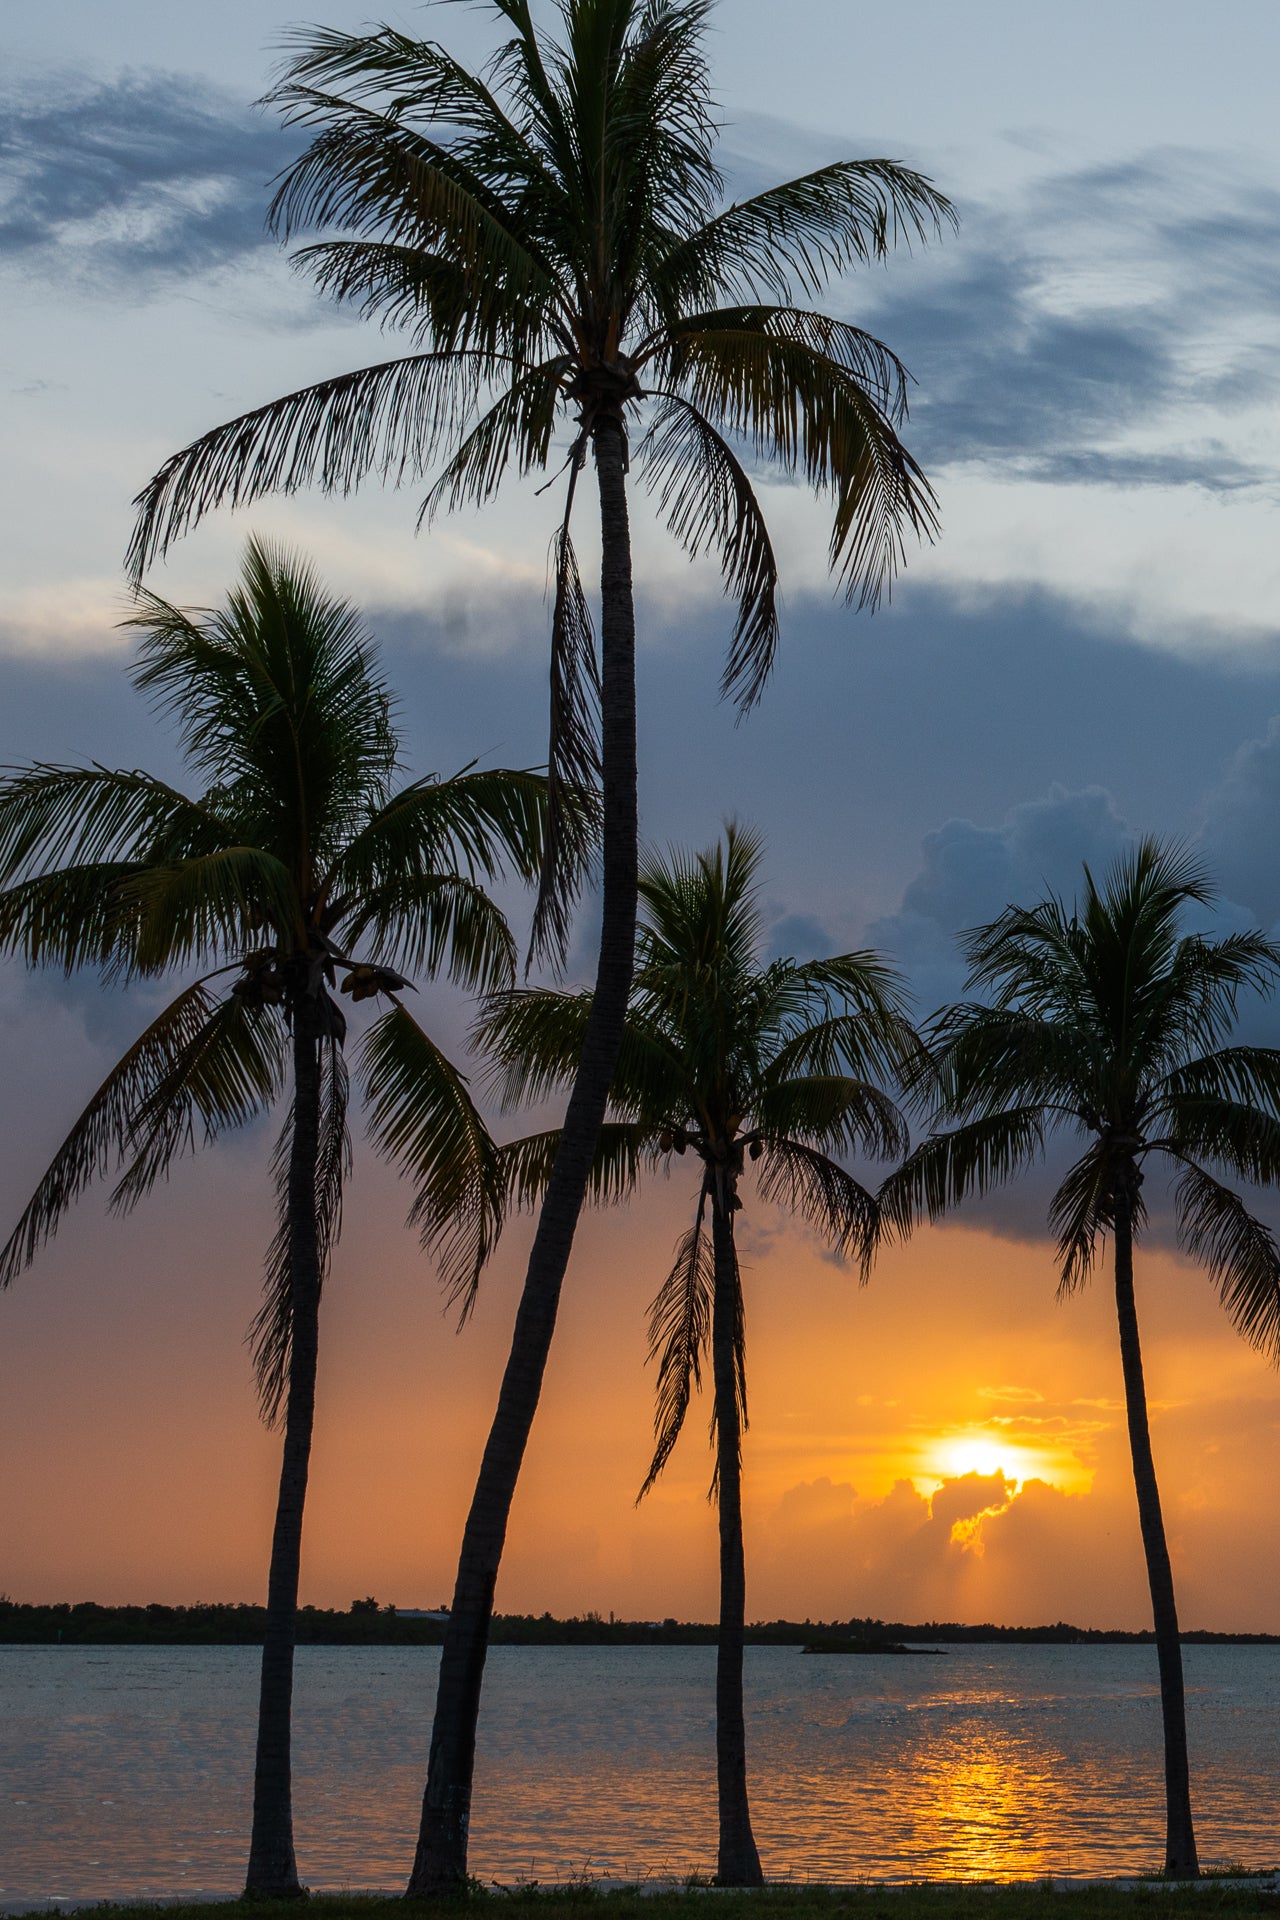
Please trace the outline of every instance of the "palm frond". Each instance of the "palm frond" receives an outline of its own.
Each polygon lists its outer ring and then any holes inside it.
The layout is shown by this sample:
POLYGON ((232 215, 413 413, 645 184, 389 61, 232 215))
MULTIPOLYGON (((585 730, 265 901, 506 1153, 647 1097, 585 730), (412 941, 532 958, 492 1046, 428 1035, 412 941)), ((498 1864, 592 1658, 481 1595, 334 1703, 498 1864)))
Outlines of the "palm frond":
POLYGON ((496 878, 509 871, 529 881, 539 873, 545 830, 547 784, 545 776, 532 770, 470 768, 448 779, 426 776, 397 791, 364 820, 339 853, 322 886, 337 916, 358 912, 363 895, 386 887, 401 875, 423 880, 437 874, 460 872, 470 878, 496 878))
POLYGON ((1181 1062, 1166 1076, 1159 1090, 1158 1099, 1172 1103, 1184 1097, 1222 1099, 1249 1104, 1272 1116, 1280 1115, 1280 1049, 1246 1044, 1224 1047, 1193 1060, 1181 1062))
POLYGON ((1280 947, 1261 931, 1253 930, 1211 939, 1193 934, 1179 940, 1166 971, 1152 982, 1143 1007, 1144 1044, 1154 1069, 1168 1061, 1176 1072, 1195 1048, 1219 1050, 1236 1022, 1241 995, 1271 996, 1280 975, 1280 947))
POLYGON ((680 1239, 672 1267, 650 1307, 649 1360, 657 1363, 655 1427, 655 1449, 648 1472, 637 1498, 637 1504, 650 1491, 664 1468, 680 1434, 693 1390, 701 1387, 702 1367, 709 1350, 715 1267, 704 1223, 708 1192, 704 1184, 693 1226, 680 1239))
MULTIPOLYGON (((605 1122, 601 1129, 586 1186, 586 1200, 593 1205, 613 1205, 629 1195, 637 1186, 642 1163, 654 1161, 652 1139, 634 1123, 605 1122)), ((506 1143, 498 1150, 509 1204, 519 1211, 536 1209, 545 1197, 562 1131, 556 1128, 506 1143)))
POLYGON ((686 306, 691 293, 696 298, 767 294, 785 300, 795 287, 816 295, 830 279, 851 267, 881 261, 896 242, 923 241, 958 222, 950 202, 921 174, 890 160, 873 159, 833 163, 728 207, 672 249, 664 263, 662 287, 672 305, 686 306))
POLYGON ((972 1195, 981 1195, 1007 1181, 1039 1157, 1043 1150, 1044 1132, 1041 1114, 1037 1108, 1022 1108, 993 1115, 926 1138, 880 1187, 878 1197, 884 1225, 904 1238, 923 1217, 934 1221, 972 1195))
MULTIPOLYGON (((1051 1199, 1048 1217, 1050 1228, 1057 1236, 1060 1277, 1058 1291, 1061 1298, 1075 1291, 1092 1275, 1100 1236, 1115 1226, 1115 1193, 1111 1162, 1103 1144, 1095 1141, 1070 1169, 1051 1199)), ((1134 1225, 1140 1224, 1143 1213, 1140 1196, 1134 1209, 1134 1225)))
MULTIPOLYGON (((289 1115, 273 1153, 272 1170, 276 1188, 278 1224, 265 1263, 263 1299, 246 1335, 257 1381, 261 1416, 268 1427, 278 1426, 286 1409, 291 1363, 294 1308, 292 1250, 289 1201, 289 1175, 294 1123, 289 1115)), ((321 1287, 326 1280, 341 1228, 344 1186, 353 1164, 348 1124, 349 1076, 340 1047, 330 1041, 321 1051, 320 1123, 315 1193, 315 1218, 321 1287)))
POLYGON ((513 461, 521 477, 544 465, 550 453, 559 412, 563 387, 572 364, 562 356, 515 372, 508 385, 461 438, 428 491, 419 514, 418 526, 430 525, 440 511, 452 512, 464 504, 481 505, 495 494, 513 461))
POLYGON ((176 1159, 200 1145, 211 1143, 224 1131, 247 1124, 277 1100, 283 1081, 286 1040, 285 1022, 278 1009, 251 1006, 233 991, 213 1007, 206 1022, 176 1047, 171 1061, 135 1106, 130 1125, 129 1162, 110 1196, 113 1211, 128 1212, 167 1174, 176 1159))
POLYGON ((1280 1118, 1246 1098, 1233 1099, 1183 1092, 1162 1101, 1152 1117, 1163 1120, 1167 1129, 1164 1139, 1153 1139, 1150 1144, 1175 1154, 1216 1161, 1240 1178, 1263 1186, 1280 1183, 1280 1118))
POLYGON ((152 1021, 111 1070, 83 1110, 43 1176, 0 1254, 0 1287, 7 1287, 54 1234, 66 1210, 93 1181, 124 1162, 135 1145, 137 1116, 157 1087, 167 1084, 175 1066, 189 1050, 198 1047, 220 1005, 202 980, 182 992, 152 1021))
MULTIPOLYGON (((627 6, 624 33, 605 97, 605 140, 589 148, 593 186, 596 162, 604 176, 604 218, 614 285, 642 293, 650 305, 669 245, 669 231, 687 232, 706 222, 723 186, 712 156, 716 130, 704 38, 711 0, 648 0, 645 5, 627 6)), ((607 1, 600 11, 601 26, 616 35, 624 17, 607 1)))
POLYGON ((265 924, 290 946, 302 938, 300 902, 290 872, 275 855, 256 846, 235 846, 170 866, 148 868, 122 884, 125 910, 138 912, 137 936, 131 964, 137 973, 158 973, 180 964, 238 955, 255 945, 265 924))
POLYGON ((764 1136, 796 1137, 832 1153, 865 1153, 879 1159, 902 1158, 909 1148, 908 1130, 902 1114, 892 1098, 876 1085, 843 1074, 791 1074, 781 1079, 763 1078, 754 1103, 755 1119, 764 1136))
POLYGON ((504 118, 490 90, 435 42, 415 39, 385 24, 367 32, 354 32, 313 24, 287 29, 282 40, 289 53, 278 81, 267 98, 287 106, 294 89, 330 89, 341 84, 353 99, 390 95, 402 113, 461 126, 487 125, 495 115, 504 118))
POLYGON ((757 458, 768 458, 835 501, 829 560, 850 602, 874 608, 904 559, 906 533, 932 539, 938 527, 935 498, 922 471, 899 439, 884 395, 810 339, 811 327, 789 310, 764 308, 694 316, 671 330, 660 360, 661 386, 678 392, 725 433, 742 437, 757 458))
POLYGON ((761 1141, 762 1150, 758 1171, 761 1193, 770 1201, 803 1218, 821 1234, 841 1257, 856 1259, 863 1282, 868 1278, 880 1235, 880 1208, 876 1197, 834 1160, 801 1141, 779 1136, 765 1136, 761 1141))
POLYGON ((424 474, 463 428, 486 381, 502 370, 487 353, 452 351, 413 354, 318 382, 243 414, 197 438, 165 461, 133 502, 138 514, 125 561, 130 578, 136 582, 174 543, 218 507, 241 508, 272 493, 290 494, 313 484, 326 493, 350 494, 370 474, 395 485, 424 474))
POLYGON ((572 908, 580 890, 598 832, 600 769, 601 686, 591 617, 570 535, 570 523, 579 466, 573 458, 564 515, 554 542, 554 593, 551 640, 547 824, 528 956, 545 955, 562 965, 568 946, 572 908))
POLYGON ((637 969, 642 1007, 651 1001, 656 1009, 666 998, 674 1005, 691 992, 704 991, 718 977, 744 981, 752 972, 764 929, 759 900, 759 869, 764 845, 758 834, 730 820, 722 841, 706 852, 691 854, 675 848, 664 854, 651 850, 641 859, 638 885, 642 919, 637 939, 637 969))
POLYGON ((506 1192, 500 1154, 469 1094, 466 1081, 401 1005, 397 1005, 370 1028, 361 1042, 358 1060, 371 1136, 378 1150, 407 1176, 415 1193, 408 1221, 419 1229, 424 1247, 434 1256, 449 1303, 459 1305, 461 1325, 472 1310, 482 1270, 495 1246, 504 1218, 506 1192))
POLYGON ((941 1113, 948 1118, 982 1118, 1016 1106, 1038 1106, 1056 1119, 1066 1118, 1097 1095, 1100 1060, 1097 1032, 1086 1019, 1053 1018, 1011 1007, 966 1003, 941 1010, 929 1027, 934 1081, 941 1113))
POLYGON ((1175 1192, 1181 1247, 1205 1266, 1237 1331, 1274 1362, 1280 1359, 1280 1249, 1268 1228, 1248 1212, 1239 1196, 1193 1163, 1185 1164, 1175 1192))
POLYGON ((207 807, 141 770, 113 770, 98 766, 80 767, 40 763, 10 771, 0 782, 0 882, 7 888, 20 878, 45 877, 55 870, 128 864, 209 851, 226 843, 226 825, 207 807))
POLYGON ((677 395, 665 397, 636 453, 651 489, 672 533, 693 559, 707 549, 716 552, 727 594, 738 602, 738 615, 720 690, 744 714, 759 700, 772 669, 778 641, 777 564, 768 530, 749 478, 730 446, 693 404, 677 395))
POLYGON ((0 951, 19 954, 31 967, 57 967, 68 977, 82 966, 99 966, 108 978, 128 977, 134 970, 140 919, 137 903, 129 899, 127 889, 142 869, 135 863, 99 863, 36 876, 24 880, 0 893, 0 951))
POLYGON ((516 947, 504 915, 478 884, 457 874, 408 875, 388 880, 382 887, 365 895, 343 925, 346 945, 360 948, 363 961, 382 966, 403 967, 407 973, 434 977, 442 973, 466 990, 489 994, 509 985, 515 976, 516 947))
MULTIPOLYGON (((301 847, 318 867, 334 841, 343 839, 387 790, 398 758, 391 695, 376 666, 372 640, 358 610, 326 589, 312 566, 282 545, 250 537, 240 574, 221 608, 196 615, 140 589, 135 614, 125 623, 143 634, 131 678, 177 726, 188 756, 214 784, 207 799, 223 823, 222 844, 248 840, 271 847, 296 868, 301 847)), ((309 891, 311 874, 299 878, 309 891)))
POLYGON ((922 1042, 907 1016, 905 993, 899 972, 878 953, 863 950, 805 963, 786 961, 770 970, 767 999, 761 1005, 759 1019, 777 1034, 777 1044, 767 1073, 779 1081, 794 1072, 845 1073, 909 1085, 928 1071, 928 1059, 922 1042))
MULTIPOLYGON (((572 1083, 585 1038, 591 1005, 591 992, 564 993, 549 989, 518 989, 488 998, 472 1029, 473 1044, 490 1058, 485 1077, 506 1108, 553 1097, 572 1083)), ((653 1128, 682 1111, 687 1087, 679 1059, 663 1035, 634 1011, 625 1026, 611 1089, 611 1105, 625 1117, 637 1117, 653 1128)))
POLYGON ((534 348, 559 316, 564 296, 553 262, 505 200, 504 189, 538 187, 539 161, 518 134, 487 141, 434 136, 395 111, 386 112, 318 86, 284 83, 269 96, 289 124, 318 128, 309 145, 280 177, 268 214, 268 227, 287 242, 296 232, 336 227, 356 235, 386 237, 441 256, 465 274, 472 293, 454 328, 440 333, 441 345, 534 348))

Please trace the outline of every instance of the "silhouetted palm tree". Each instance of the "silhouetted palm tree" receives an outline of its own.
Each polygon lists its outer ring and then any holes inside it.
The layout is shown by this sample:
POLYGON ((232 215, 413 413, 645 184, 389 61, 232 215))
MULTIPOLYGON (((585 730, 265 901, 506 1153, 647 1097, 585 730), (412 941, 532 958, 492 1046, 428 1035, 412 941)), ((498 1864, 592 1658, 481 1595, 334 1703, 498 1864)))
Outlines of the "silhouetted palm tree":
POLYGON ((593 1011, 534 1241, 511 1352, 466 1529, 442 1662, 414 1893, 464 1883, 476 1722, 497 1569, 626 1012, 636 911, 635 630, 626 478, 631 451, 671 530, 691 554, 714 551, 738 611, 723 687, 744 711, 758 698, 773 663, 778 634, 776 560, 748 469, 769 459, 834 500, 830 561, 851 599, 873 604, 901 558, 906 532, 933 533, 934 495, 896 432, 906 414, 906 371, 890 350, 862 329, 794 305, 847 267, 883 259, 899 237, 923 239, 952 213, 923 176, 888 160, 841 161, 726 208, 712 155, 716 132, 702 43, 711 0, 560 0, 560 38, 536 32, 528 0, 491 0, 511 31, 482 77, 468 72, 440 45, 384 27, 364 35, 305 28, 271 101, 316 136, 279 185, 270 218, 283 237, 317 226, 346 231, 297 255, 322 289, 408 336, 409 354, 304 388, 215 429, 170 458, 144 491, 130 560, 136 571, 210 509, 312 484, 344 493, 372 473, 398 481, 441 466, 422 511, 490 499, 507 470, 543 470, 566 424, 564 510, 554 544, 549 821, 534 945, 562 953, 583 847, 572 794, 600 774, 603 787, 603 908, 593 1011), (569 530, 577 481, 589 450, 596 462, 602 537, 600 664, 569 530))
POLYGON ((940 1014, 932 1029, 941 1121, 960 1123, 924 1141, 880 1192, 886 1218, 904 1230, 1014 1176, 1041 1156, 1048 1135, 1063 1128, 1088 1142, 1051 1199, 1048 1222, 1057 1235, 1061 1293, 1071 1293, 1091 1275, 1106 1237, 1111 1236, 1127 1424, 1158 1653, 1164 1731, 1167 1814, 1166 1870, 1181 1877, 1199 1873, 1189 1789, 1182 1662, 1174 1589, 1151 1447, 1134 1291, 1133 1246, 1147 1220, 1143 1170, 1152 1158, 1171 1162, 1179 1244, 1206 1268, 1239 1332, 1273 1358, 1280 1356, 1280 1252, 1272 1235, 1210 1168, 1252 1183, 1280 1181, 1280 1051, 1251 1045, 1227 1045, 1242 990, 1272 991, 1280 964, 1280 949, 1258 932, 1215 938, 1180 931, 1185 908, 1215 898, 1203 869, 1186 851, 1146 839, 1117 863, 1099 888, 1086 867, 1082 903, 1070 907, 1052 895, 1029 910, 1011 906, 997 920, 964 936, 970 988, 991 990, 994 1005, 964 1003, 940 1014))
POLYGON ((415 1178, 417 1221, 463 1311, 500 1224, 504 1195, 494 1149, 461 1077, 399 1002, 407 969, 489 990, 513 978, 514 948, 505 920, 478 883, 510 866, 530 880, 539 872, 546 807, 545 780, 529 773, 490 770, 396 786, 397 746, 390 699, 355 611, 324 595, 307 567, 251 541, 241 582, 222 611, 196 617, 147 594, 132 621, 144 634, 134 680, 176 719, 189 760, 206 784, 194 800, 145 772, 36 765, 0 781, 0 948, 69 972, 91 964, 124 979, 203 969, 153 1021, 100 1085, 48 1169, 0 1257, 0 1286, 8 1285, 55 1231, 64 1211, 95 1177, 121 1168, 112 1205, 131 1208, 184 1152, 288 1098, 288 1116, 272 1162, 280 1213, 253 1335, 264 1414, 284 1423, 283 1459, 270 1565, 247 1892, 298 1893, 292 1831, 290 1725, 301 1531, 313 1425, 320 1292, 339 1230, 349 1149, 345 1019, 335 992, 392 1002, 364 1037, 362 1063, 373 1136, 415 1178), (406 1077, 415 1087, 415 1127, 387 1124, 388 1105, 406 1077))
MULTIPOLYGON (((597 1197, 613 1198, 632 1184, 642 1164, 692 1152, 699 1163, 695 1217, 650 1311, 651 1356, 658 1364, 656 1447, 642 1495, 654 1485, 676 1442, 707 1357, 711 1359, 720 1577, 716 1702, 719 1829, 717 1881, 756 1886, 762 1878, 747 1794, 743 1700, 745 1565, 741 1507, 741 1434, 746 1424, 745 1315, 735 1233, 746 1163, 753 1165, 761 1195, 803 1216, 841 1253, 856 1258, 866 1276, 879 1232, 877 1201, 833 1156, 857 1152, 901 1156, 907 1129, 885 1087, 917 1064, 919 1051, 891 969, 875 953, 855 952, 820 961, 760 961, 763 927, 756 894, 760 841, 731 824, 722 845, 695 857, 650 858, 641 869, 635 979, 610 1101, 620 1120, 604 1128, 593 1181, 597 1197)), ((571 1083, 590 1013, 590 995, 513 990, 488 1002, 476 1035, 493 1057, 505 1102, 546 1097, 571 1083)), ((524 1203, 541 1196, 558 1139, 550 1132, 504 1149, 513 1192, 524 1203)))

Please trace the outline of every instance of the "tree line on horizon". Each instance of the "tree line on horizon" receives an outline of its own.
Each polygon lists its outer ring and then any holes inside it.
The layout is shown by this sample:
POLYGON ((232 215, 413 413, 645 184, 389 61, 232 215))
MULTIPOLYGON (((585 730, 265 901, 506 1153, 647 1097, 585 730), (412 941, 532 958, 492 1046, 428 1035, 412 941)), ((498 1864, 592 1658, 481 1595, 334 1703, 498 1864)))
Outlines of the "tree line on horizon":
MULTIPOLYGON (((109 1605, 95 1602, 19 1603, 0 1595, 0 1644, 262 1645, 267 1608, 255 1603, 133 1604, 109 1605)), ((803 1646, 814 1641, 852 1640, 867 1648, 886 1642, 934 1640, 950 1644, 1152 1644, 1154 1630, 1082 1628, 1063 1621, 1026 1627, 950 1622, 895 1622, 857 1615, 844 1621, 753 1621, 745 1627, 745 1644, 803 1646)), ((706 1622, 605 1619, 598 1611, 566 1617, 543 1614, 493 1614, 489 1643, 496 1645, 706 1645, 716 1643, 718 1625, 706 1622)), ((441 1645, 448 1608, 439 1609, 440 1618, 425 1618, 369 1596, 344 1609, 300 1605, 297 1612, 297 1645, 441 1645)), ((1280 1645, 1280 1634, 1182 1630, 1183 1645, 1280 1645)))
POLYGON ((629 492, 637 471, 686 552, 715 554, 737 613, 721 690, 745 714, 764 693, 778 644, 777 567, 751 473, 769 460, 832 502, 831 568, 850 602, 874 607, 915 535, 937 531, 934 493, 903 441, 907 370, 868 332, 800 305, 838 275, 955 222, 950 204, 922 175, 889 160, 844 161, 726 206, 703 39, 711 0, 559 0, 557 34, 536 29, 526 0, 489 0, 509 32, 483 75, 400 31, 299 30, 270 102, 312 138, 279 181, 268 219, 281 238, 319 231, 294 257, 323 292, 406 336, 404 355, 305 388, 218 427, 168 459, 142 493, 129 562, 138 593, 136 684, 176 726, 198 791, 184 793, 142 772, 34 764, 0 783, 0 948, 36 965, 182 983, 87 1104, 0 1255, 0 1286, 18 1276, 91 1181, 114 1172, 113 1207, 134 1206, 182 1154, 279 1106, 285 1117, 270 1164, 279 1210, 253 1342, 263 1412, 283 1433, 266 1609, 247 1893, 296 1895, 291 1776, 292 1681, 322 1293, 340 1231, 354 1067, 367 1134, 410 1183, 410 1216, 464 1320, 505 1221, 522 1206, 538 1216, 508 1362, 463 1537, 442 1656, 412 1893, 465 1886, 476 1723, 502 1548, 581 1208, 629 1194, 657 1165, 687 1164, 694 1215, 651 1309, 658 1406, 650 1488, 708 1375, 721 1580, 716 1696, 720 1883, 763 1880, 750 1818, 742 1680, 746 1583, 740 1490, 748 1395, 735 1219, 752 1188, 805 1221, 866 1276, 880 1245, 1019 1175, 1062 1129, 1084 1144, 1050 1204, 1062 1291, 1074 1291, 1112 1248, 1126 1409, 1161 1680, 1170 1872, 1196 1874, 1177 1615, 1148 1428, 1133 1283, 1148 1161, 1172 1163, 1180 1244, 1207 1269, 1238 1329, 1273 1358, 1280 1347, 1280 1251, 1229 1181, 1273 1186, 1280 1177, 1280 1053, 1234 1040, 1240 995, 1274 990, 1280 952, 1263 934, 1187 934, 1185 912, 1213 901, 1212 882, 1187 850, 1146 839, 1076 898, 1015 906, 965 938, 971 998, 916 1026, 893 962, 872 952, 764 963, 757 893, 762 841, 735 822, 706 852, 639 853, 629 492), (278 493, 432 475, 426 519, 556 463, 562 507, 552 547, 549 746, 545 766, 405 779, 390 692, 361 619, 295 557, 254 538, 223 608, 189 613, 144 588, 144 569, 209 511, 278 493), (417 980, 444 976, 479 998, 475 1036, 504 1108, 555 1096, 560 1126, 503 1144, 406 999, 417 980), (536 887, 528 959, 562 967, 578 898, 594 870, 603 882, 599 957, 592 991, 517 985, 518 947, 486 888, 505 874, 536 887), (570 521, 589 458, 595 464, 602 547, 598 640, 570 521), (350 1050, 347 1011, 372 1001, 350 1050))

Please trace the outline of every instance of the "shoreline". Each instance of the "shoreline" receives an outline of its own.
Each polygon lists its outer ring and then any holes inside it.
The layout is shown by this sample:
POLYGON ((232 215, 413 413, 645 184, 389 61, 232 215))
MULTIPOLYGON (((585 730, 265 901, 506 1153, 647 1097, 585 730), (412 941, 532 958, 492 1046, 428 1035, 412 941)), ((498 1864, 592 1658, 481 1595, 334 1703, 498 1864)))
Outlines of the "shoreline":
MULTIPOLYGON (((452 1900, 409 1900, 397 1889, 308 1890, 304 1910, 326 1920, 393 1920, 406 1914, 455 1914, 493 1902, 536 1909, 550 1920, 561 1911, 589 1909, 601 1920, 626 1920, 643 1900, 645 1920, 661 1920, 661 1906, 701 1895, 713 1896, 722 1911, 725 1903, 748 1902, 755 1913, 764 1905, 790 1920, 814 1920, 851 1910, 897 1920, 938 1920, 1000 1910, 999 1920, 1034 1920, 1048 1908, 1060 1912, 1062 1900, 1095 1919, 1132 1914, 1134 1906, 1156 1904, 1161 1915, 1223 1911, 1238 1915, 1280 1913, 1280 1869, 1271 1867, 1231 1872, 1206 1871, 1199 1880, 1167 1880, 1159 1876, 1050 1874, 1036 1878, 951 1880, 897 1879, 838 1882, 769 1881, 760 1889, 720 1888, 703 1879, 660 1876, 645 1880, 577 1879, 556 1883, 472 1885, 466 1895, 452 1900)), ((92 1896, 0 1896, 0 1913, 13 1920, 29 1915, 93 1910, 114 1920, 154 1920, 166 1912, 228 1920, 236 1913, 281 1913, 279 1902, 247 1902, 239 1894, 202 1891, 112 1899, 92 1896)))

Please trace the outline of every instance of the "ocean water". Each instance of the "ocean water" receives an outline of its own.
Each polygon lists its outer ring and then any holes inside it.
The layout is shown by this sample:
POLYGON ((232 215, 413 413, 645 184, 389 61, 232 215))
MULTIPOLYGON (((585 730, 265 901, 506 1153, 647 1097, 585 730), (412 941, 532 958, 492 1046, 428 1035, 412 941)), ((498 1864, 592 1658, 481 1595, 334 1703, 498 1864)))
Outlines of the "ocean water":
MULTIPOLYGON (((1151 1647, 950 1647, 936 1657, 815 1658, 791 1648, 748 1648, 746 1672, 750 1782, 757 1839, 768 1878, 1015 1877, 1143 1871, 1159 1866, 1163 1848, 1160 1718, 1151 1647)), ((254 1648, 3 1647, 0 1657, 0 1905, 240 1890, 247 1844, 258 1654, 254 1648)), ((638 1877, 709 1870, 715 1856, 712 1648, 495 1648, 487 1672, 473 1820, 472 1872, 503 1883, 577 1875, 638 1877)), ((437 1657, 436 1649, 300 1649, 295 1706, 295 1810, 300 1873, 315 1888, 399 1887, 408 1871, 425 1768, 437 1657)), ((1274 1867, 1280 1855, 1280 1647, 1192 1647, 1185 1650, 1194 1795, 1203 1861, 1274 1867)))

